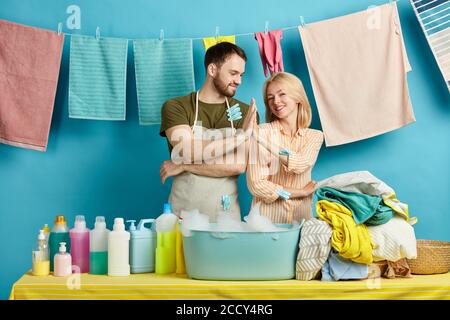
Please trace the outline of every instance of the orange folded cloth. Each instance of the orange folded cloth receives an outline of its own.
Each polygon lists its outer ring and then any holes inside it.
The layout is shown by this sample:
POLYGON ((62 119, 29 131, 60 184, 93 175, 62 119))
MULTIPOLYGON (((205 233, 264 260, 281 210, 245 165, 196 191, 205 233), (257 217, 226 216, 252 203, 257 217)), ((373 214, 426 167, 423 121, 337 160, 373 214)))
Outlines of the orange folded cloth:
POLYGON ((64 34, 59 35, 55 32, 13 23, 5 20, 0 20, 0 143, 42 151, 46 151, 53 110, 64 40, 64 34))

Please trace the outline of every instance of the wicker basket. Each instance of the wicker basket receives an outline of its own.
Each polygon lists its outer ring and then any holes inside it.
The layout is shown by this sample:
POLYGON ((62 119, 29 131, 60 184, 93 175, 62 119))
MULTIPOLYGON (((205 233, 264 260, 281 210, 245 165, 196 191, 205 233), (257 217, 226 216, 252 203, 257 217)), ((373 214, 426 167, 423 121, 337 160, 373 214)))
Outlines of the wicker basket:
POLYGON ((417 240, 417 259, 412 259, 407 261, 411 269, 411 274, 432 274, 447 273, 450 269, 450 242, 439 241, 435 240, 417 240))

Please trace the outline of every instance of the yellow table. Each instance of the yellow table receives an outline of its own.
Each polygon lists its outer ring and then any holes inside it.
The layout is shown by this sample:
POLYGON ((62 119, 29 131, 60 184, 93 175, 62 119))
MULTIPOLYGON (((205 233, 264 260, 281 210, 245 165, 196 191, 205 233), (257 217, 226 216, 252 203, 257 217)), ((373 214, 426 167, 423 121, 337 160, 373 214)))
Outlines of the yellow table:
POLYGON ((210 281, 189 279, 186 275, 179 275, 135 274, 128 277, 113 277, 84 274, 61 278, 52 276, 42 277, 33 276, 28 272, 14 284, 9 299, 161 299, 168 299, 172 300, 185 299, 264 299, 269 300, 284 299, 389 299, 443 299, 450 300, 450 273, 438 275, 415 275, 411 278, 385 279, 381 278, 368 280, 330 282, 289 280, 275 281, 210 281))

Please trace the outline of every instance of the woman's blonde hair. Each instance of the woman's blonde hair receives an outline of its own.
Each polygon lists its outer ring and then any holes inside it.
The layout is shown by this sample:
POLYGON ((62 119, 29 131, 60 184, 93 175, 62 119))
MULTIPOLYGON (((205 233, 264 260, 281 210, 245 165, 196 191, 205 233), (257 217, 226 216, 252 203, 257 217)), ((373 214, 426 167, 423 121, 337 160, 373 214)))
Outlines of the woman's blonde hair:
POLYGON ((303 85, 300 79, 294 75, 290 73, 284 72, 279 72, 271 75, 265 82, 263 86, 263 93, 264 101, 266 108, 266 122, 272 122, 276 117, 271 111, 269 105, 267 95, 267 89, 271 83, 279 83, 286 90, 286 94, 298 102, 298 124, 299 128, 306 128, 310 126, 312 118, 312 113, 310 105, 303 85))

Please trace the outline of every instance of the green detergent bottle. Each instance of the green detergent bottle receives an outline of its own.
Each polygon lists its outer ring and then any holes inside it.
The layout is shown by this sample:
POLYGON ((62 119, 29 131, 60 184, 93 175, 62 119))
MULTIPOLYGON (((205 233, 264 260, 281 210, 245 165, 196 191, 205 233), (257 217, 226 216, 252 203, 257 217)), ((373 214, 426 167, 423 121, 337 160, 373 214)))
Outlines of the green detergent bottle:
POLYGON ((90 231, 90 269, 89 273, 97 275, 106 275, 108 272, 108 238, 110 230, 106 228, 105 216, 97 216, 94 229, 90 231))
POLYGON ((50 233, 49 239, 50 263, 50 271, 54 271, 54 256, 59 252, 60 242, 65 242, 67 246, 67 252, 70 253, 70 242, 69 229, 65 217, 62 215, 58 215, 55 219, 54 225, 50 233))

